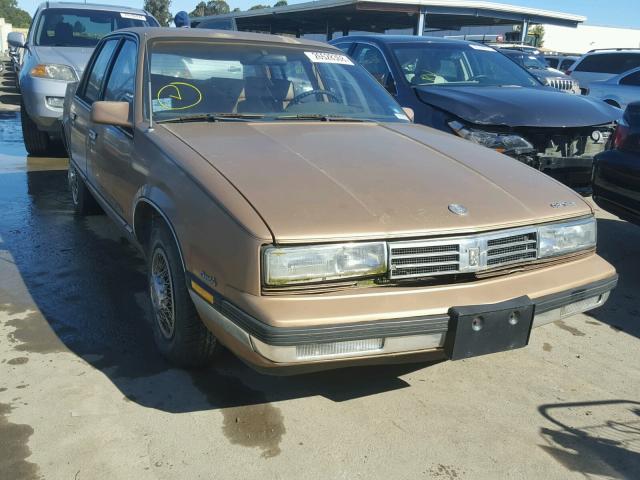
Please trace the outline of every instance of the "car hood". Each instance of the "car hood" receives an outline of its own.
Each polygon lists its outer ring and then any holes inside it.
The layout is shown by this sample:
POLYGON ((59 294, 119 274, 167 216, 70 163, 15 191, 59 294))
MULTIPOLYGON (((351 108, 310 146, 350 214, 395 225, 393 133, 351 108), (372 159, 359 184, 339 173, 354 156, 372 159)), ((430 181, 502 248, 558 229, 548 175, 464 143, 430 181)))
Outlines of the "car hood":
POLYGON ((601 101, 596 101, 583 96, 571 95, 548 88, 500 87, 430 87, 415 87, 421 101, 450 113, 468 122, 485 125, 496 125, 512 127, 580 127, 606 124, 619 119, 621 115, 617 110, 601 101))
POLYGON ((184 142, 234 185, 260 215, 271 230, 277 242, 300 242, 368 238, 389 238, 476 231, 530 224, 572 216, 590 214, 591 208, 574 192, 539 172, 506 156, 438 131, 410 124, 347 123, 246 123, 229 122, 225 123, 161 124, 184 142), (450 213, 449 204, 462 204, 468 208, 468 214, 463 216, 450 213), (552 208, 553 202, 567 202, 563 208, 552 208))
POLYGON ((38 46, 35 49, 40 63, 61 64, 70 66, 76 71, 79 79, 85 68, 94 49, 82 47, 62 47, 38 46))

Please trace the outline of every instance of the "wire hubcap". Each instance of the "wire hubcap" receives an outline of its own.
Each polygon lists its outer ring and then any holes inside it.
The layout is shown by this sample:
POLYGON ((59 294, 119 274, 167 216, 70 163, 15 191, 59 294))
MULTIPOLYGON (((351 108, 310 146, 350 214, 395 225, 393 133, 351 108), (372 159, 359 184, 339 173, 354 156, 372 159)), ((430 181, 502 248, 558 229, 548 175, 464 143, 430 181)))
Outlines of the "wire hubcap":
POLYGON ((150 292, 151 300, 155 315, 156 321, 162 334, 165 338, 169 339, 173 336, 175 327, 174 292, 169 267, 169 263, 164 252, 160 249, 156 249, 153 254, 151 265, 150 292))
POLYGON ((78 203, 78 191, 79 187, 78 184, 77 173, 73 167, 69 167, 68 172, 68 182, 70 190, 72 195, 73 202, 76 206, 78 203))

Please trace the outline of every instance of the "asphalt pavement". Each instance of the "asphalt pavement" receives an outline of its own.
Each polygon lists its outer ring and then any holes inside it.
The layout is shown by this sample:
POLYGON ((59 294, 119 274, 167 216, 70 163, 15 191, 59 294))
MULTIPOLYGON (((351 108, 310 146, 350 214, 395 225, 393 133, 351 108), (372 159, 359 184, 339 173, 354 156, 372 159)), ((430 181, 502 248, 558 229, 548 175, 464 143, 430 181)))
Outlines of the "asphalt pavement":
POLYGON ((621 283, 603 308, 534 330, 528 348, 455 362, 350 369, 293 377, 274 377, 257 374, 227 352, 208 370, 190 372, 170 367, 156 352, 152 339, 144 260, 105 216, 75 218, 66 184, 66 158, 31 158, 25 153, 19 119, 19 95, 13 87, 12 73, 5 70, 0 81, 0 480, 58 479, 445 479, 640 479, 640 228, 599 211, 599 253, 618 268, 621 283))

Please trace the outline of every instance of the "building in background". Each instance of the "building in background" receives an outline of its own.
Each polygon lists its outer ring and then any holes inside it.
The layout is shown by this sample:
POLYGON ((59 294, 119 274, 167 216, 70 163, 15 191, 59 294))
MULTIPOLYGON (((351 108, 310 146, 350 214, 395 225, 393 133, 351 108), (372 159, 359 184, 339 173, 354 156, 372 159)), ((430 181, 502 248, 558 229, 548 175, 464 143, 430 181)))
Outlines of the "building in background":
POLYGON ((563 52, 578 53, 582 54, 594 49, 615 48, 640 48, 640 29, 621 28, 580 24, 575 28, 569 28, 561 26, 545 24, 544 49, 549 50, 563 52))

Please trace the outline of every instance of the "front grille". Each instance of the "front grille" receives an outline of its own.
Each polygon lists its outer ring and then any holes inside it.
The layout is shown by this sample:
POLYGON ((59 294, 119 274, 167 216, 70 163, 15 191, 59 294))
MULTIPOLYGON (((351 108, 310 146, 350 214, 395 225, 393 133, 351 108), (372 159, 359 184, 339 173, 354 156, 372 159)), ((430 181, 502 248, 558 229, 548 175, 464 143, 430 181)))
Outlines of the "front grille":
POLYGON ((547 85, 553 88, 558 89, 564 91, 571 91, 573 88, 573 81, 569 79, 557 78, 548 78, 547 81, 547 85))
POLYGON ((390 279, 402 279, 430 277, 439 275, 469 273, 498 268, 508 265, 537 260, 537 234, 535 229, 527 228, 462 237, 451 239, 423 240, 395 242, 389 244, 390 279))
POLYGON ((530 233, 489 240, 487 243, 488 247, 487 252, 487 266, 492 266, 504 265, 538 258, 537 257, 537 236, 535 232, 530 233))

